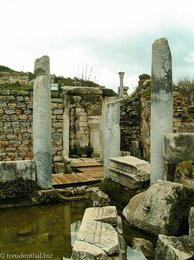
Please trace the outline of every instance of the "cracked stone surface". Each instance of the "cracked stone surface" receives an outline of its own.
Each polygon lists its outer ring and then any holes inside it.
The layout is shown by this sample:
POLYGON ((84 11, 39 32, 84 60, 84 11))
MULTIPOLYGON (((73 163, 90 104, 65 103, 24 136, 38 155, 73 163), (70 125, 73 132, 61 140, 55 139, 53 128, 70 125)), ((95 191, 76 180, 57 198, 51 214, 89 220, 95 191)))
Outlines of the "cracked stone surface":
POLYGON ((72 259, 114 259, 110 256, 120 255, 120 245, 119 236, 117 230, 113 227, 117 227, 118 219, 116 207, 112 206, 107 206, 105 207, 98 207, 90 208, 86 209, 82 222, 80 229, 77 235, 77 239, 74 245, 72 253, 72 259))

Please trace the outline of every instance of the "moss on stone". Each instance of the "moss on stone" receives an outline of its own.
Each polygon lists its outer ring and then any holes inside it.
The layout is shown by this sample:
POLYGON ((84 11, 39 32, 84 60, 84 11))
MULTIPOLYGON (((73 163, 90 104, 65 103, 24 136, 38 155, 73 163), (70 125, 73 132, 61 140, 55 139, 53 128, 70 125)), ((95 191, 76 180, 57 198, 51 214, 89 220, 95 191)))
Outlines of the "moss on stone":
POLYGON ((174 233, 173 231, 174 227, 174 221, 172 220, 179 218, 181 223, 178 230, 177 235, 181 235, 189 233, 188 232, 188 221, 189 211, 192 206, 194 206, 194 192, 190 189, 185 188, 185 186, 182 190, 180 187, 175 187, 173 196, 167 196, 166 199, 167 204, 171 204, 172 208, 171 213, 171 217, 170 215, 169 219, 165 219, 166 224, 166 228, 169 234, 174 233))
POLYGON ((14 199, 26 198, 26 199, 30 198, 31 194, 35 191, 39 189, 38 188, 35 182, 30 180, 23 180, 22 178, 18 178, 17 180, 12 181, 8 181, 4 183, 1 182, 0 185, 0 202, 3 202, 8 201, 14 199))
POLYGON ((135 190, 129 189, 129 188, 114 182, 110 179, 105 179, 99 186, 101 190, 109 196, 111 200, 117 203, 122 207, 125 207, 128 203, 131 198, 135 195, 139 193, 141 191, 135 190))

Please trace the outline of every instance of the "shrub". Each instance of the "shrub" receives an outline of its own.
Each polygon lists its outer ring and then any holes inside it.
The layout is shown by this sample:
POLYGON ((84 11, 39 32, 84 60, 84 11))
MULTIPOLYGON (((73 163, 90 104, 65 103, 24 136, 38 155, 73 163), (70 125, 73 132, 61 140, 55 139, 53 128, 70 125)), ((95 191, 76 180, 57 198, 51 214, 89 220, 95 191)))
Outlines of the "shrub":
POLYGON ((192 103, 194 100, 194 79, 190 79, 189 77, 185 76, 184 76, 178 80, 176 86, 177 84, 177 89, 182 91, 186 96, 188 100, 188 105, 192 105, 192 103))

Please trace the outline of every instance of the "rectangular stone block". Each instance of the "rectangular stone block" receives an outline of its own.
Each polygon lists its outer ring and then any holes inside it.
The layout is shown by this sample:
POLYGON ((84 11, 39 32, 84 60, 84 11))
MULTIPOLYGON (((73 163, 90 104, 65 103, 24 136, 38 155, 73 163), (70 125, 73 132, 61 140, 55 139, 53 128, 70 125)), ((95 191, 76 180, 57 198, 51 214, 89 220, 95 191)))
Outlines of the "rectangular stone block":
POLYGON ((120 237, 117 230, 118 222, 118 217, 116 208, 113 206, 109 206, 105 207, 95 207, 86 209, 79 231, 77 235, 77 239, 74 245, 72 253, 72 259, 123 259, 121 254, 121 244, 120 237))
POLYGON ((35 181, 36 179, 35 165, 34 161, 28 160, 24 161, 18 161, 0 162, 0 182, 4 182, 18 180, 16 179, 21 178, 24 180, 30 180, 35 181))
POLYGON ((149 162, 142 160, 132 156, 123 156, 121 157, 111 157, 110 160, 110 168, 109 168, 112 180, 124 186, 128 187, 132 189, 136 189, 144 187, 149 182, 150 178, 150 166, 149 162))

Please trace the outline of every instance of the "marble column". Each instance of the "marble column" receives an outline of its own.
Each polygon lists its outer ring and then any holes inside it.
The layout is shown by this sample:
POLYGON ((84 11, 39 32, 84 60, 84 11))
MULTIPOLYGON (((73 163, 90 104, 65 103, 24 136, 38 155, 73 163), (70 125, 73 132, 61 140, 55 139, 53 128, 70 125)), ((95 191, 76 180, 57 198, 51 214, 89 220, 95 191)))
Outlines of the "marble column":
POLYGON ((102 141, 104 149, 103 148, 104 173, 104 177, 106 178, 110 178, 110 173, 109 169, 110 165, 110 157, 115 157, 120 156, 120 100, 115 100, 115 101, 103 104, 103 137, 102 141))
POLYGON ((163 148, 164 134, 169 133, 173 131, 173 103, 172 80, 172 65, 171 54, 167 39, 162 38, 155 41, 152 46, 152 63, 151 102, 151 184, 159 180, 164 180, 165 162, 163 154, 163 148))
POLYGON ((36 167, 37 181, 38 186, 43 189, 47 189, 52 187, 51 177, 52 171, 52 154, 51 131, 51 100, 50 77, 50 61, 48 56, 44 56, 35 60, 35 70, 36 79, 34 80, 33 101, 33 149, 36 167))
POLYGON ((125 72, 118 72, 120 79, 120 87, 119 88, 120 92, 119 90, 120 96, 121 97, 122 97, 124 92, 124 82, 123 84, 124 76, 125 72))

